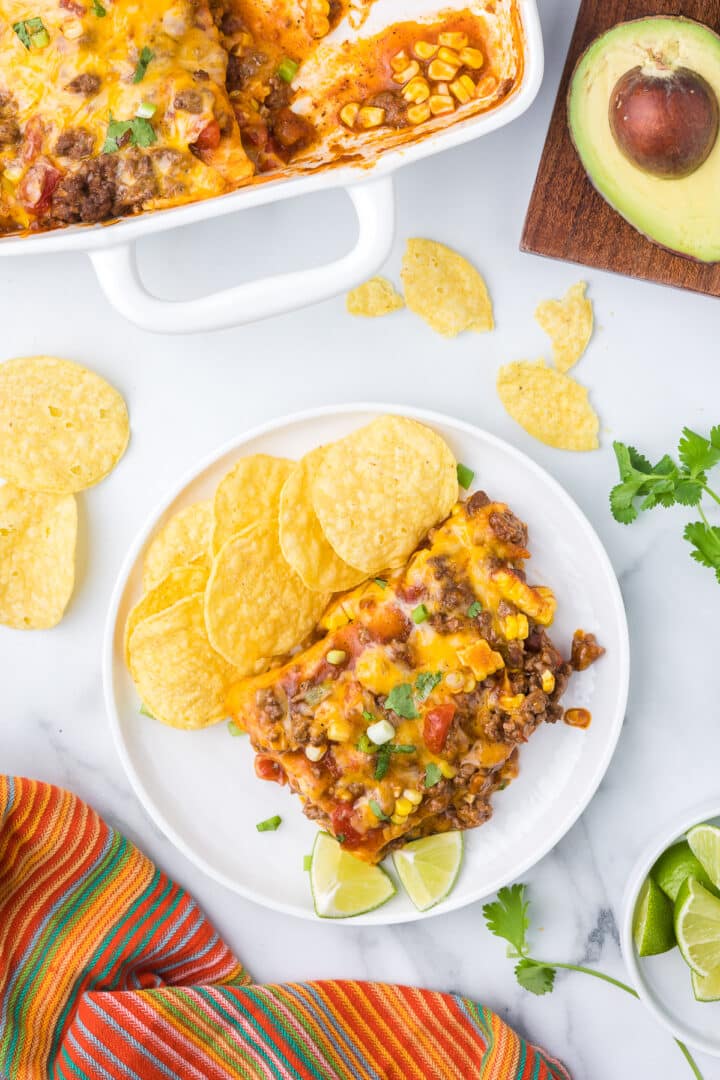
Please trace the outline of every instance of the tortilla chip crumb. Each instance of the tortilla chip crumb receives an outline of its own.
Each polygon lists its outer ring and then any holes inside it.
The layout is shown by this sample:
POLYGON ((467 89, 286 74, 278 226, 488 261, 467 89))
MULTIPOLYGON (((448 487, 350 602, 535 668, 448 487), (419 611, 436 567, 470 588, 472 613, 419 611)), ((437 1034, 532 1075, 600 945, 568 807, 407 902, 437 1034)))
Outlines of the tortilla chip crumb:
POLYGON ((577 451, 590 451, 598 448, 599 419, 588 399, 588 390, 572 378, 547 365, 543 359, 537 362, 519 361, 506 365, 499 370, 497 380, 498 394, 508 414, 530 434, 545 444, 558 449, 577 451))
POLYGON ((351 315, 365 317, 380 317, 401 309, 405 306, 403 298, 395 289, 392 283, 384 277, 376 276, 352 290, 347 295, 346 302, 347 310, 351 315))
POLYGON ((591 301, 585 296, 586 283, 581 281, 570 287, 562 300, 551 299, 541 302, 536 309, 535 314, 536 321, 549 336, 552 342, 554 364, 558 371, 565 373, 574 366, 583 354, 590 340, 593 330, 593 309, 591 301))

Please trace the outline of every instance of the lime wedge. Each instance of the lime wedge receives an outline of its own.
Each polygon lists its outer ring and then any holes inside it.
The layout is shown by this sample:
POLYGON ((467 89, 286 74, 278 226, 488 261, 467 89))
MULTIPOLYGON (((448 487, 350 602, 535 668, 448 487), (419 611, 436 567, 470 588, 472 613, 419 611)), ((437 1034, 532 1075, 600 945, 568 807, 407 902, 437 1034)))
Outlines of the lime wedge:
POLYGON ((412 841, 393 854, 393 862, 401 882, 413 903, 421 911, 428 910, 447 896, 453 888, 460 870, 463 854, 462 832, 453 831, 434 835, 412 841))
POLYGON ((650 872, 653 879, 674 903, 677 898, 678 893, 683 882, 691 876, 708 888, 712 888, 712 883, 700 862, 691 849, 687 841, 681 841, 667 849, 657 860, 650 872))
POLYGON ((691 971, 691 979, 693 992, 695 999, 699 1002, 715 1002, 720 1000, 720 970, 716 970, 706 977, 698 975, 695 971, 691 971))
POLYGON ((325 918, 345 918, 365 913, 380 907, 396 893, 395 885, 382 868, 366 863, 343 850, 338 842, 326 832, 320 832, 315 841, 310 869, 310 880, 315 909, 318 916, 325 918))
POLYGON ((706 824, 701 824, 689 830, 687 836, 687 841, 692 852, 701 863, 712 884, 716 888, 720 888, 720 828, 714 825, 706 824))
POLYGON ((681 886, 675 905, 674 918, 676 939, 683 957, 691 968, 700 975, 706 977, 720 967, 720 899, 709 891, 693 877, 689 877, 681 886))
POLYGON ((673 924, 673 906, 669 899, 652 878, 648 877, 641 888, 636 905, 633 920, 633 936, 638 955, 642 957, 664 953, 676 945, 673 924))

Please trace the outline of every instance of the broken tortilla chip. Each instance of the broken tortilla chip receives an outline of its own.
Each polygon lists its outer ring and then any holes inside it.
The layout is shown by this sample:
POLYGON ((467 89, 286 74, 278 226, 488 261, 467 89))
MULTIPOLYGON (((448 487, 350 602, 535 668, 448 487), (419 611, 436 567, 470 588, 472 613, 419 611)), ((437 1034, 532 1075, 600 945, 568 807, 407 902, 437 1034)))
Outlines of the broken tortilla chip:
POLYGON ((569 288, 562 300, 551 299, 541 302, 536 309, 535 318, 542 329, 548 334, 552 343, 554 364, 558 371, 564 373, 571 369, 584 353, 593 332, 593 310, 591 301, 585 296, 586 282, 579 282, 569 288))
POLYGON ((443 244, 425 239, 414 238, 408 241, 401 272, 407 305, 410 310, 419 315, 435 330, 444 336, 453 337, 466 330, 485 332, 494 329, 492 305, 484 280, 476 269, 462 256, 443 244))
POLYGON ((405 306, 404 300, 389 280, 381 276, 376 276, 353 289, 347 294, 346 303, 347 310, 351 315, 363 317, 380 317, 401 309, 405 306))
POLYGON ((586 451, 598 449, 599 418, 588 401, 588 390, 570 377, 551 368, 544 362, 517 361, 502 367, 498 373, 497 391, 508 414, 530 434, 547 445, 563 450, 586 451))

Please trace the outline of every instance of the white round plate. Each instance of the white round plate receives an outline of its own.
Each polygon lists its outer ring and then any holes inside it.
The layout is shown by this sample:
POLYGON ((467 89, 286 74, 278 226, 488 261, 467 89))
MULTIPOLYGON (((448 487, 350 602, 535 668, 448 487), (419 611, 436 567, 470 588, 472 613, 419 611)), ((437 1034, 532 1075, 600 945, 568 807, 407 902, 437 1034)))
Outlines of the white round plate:
POLYGON ((145 525, 127 557, 113 595, 105 637, 103 667, 107 709, 120 757, 140 801, 168 838, 202 870, 235 891, 270 908, 302 917, 315 918, 303 856, 311 850, 316 828, 301 812, 299 800, 285 789, 255 778, 251 750, 245 737, 230 737, 224 723, 200 732, 179 732, 139 714, 139 699, 123 662, 123 627, 128 610, 141 594, 141 563, 148 540, 162 522, 184 504, 209 497, 222 476, 240 456, 258 452, 294 457, 345 434, 383 413, 404 414, 429 424, 447 439, 457 458, 476 471, 476 486, 508 504, 530 526, 531 580, 550 585, 558 597, 558 613, 551 636, 566 653, 576 627, 596 633, 608 652, 601 662, 573 677, 564 703, 589 708, 594 716, 588 731, 544 724, 520 752, 520 775, 505 792, 495 794, 493 820, 466 835, 464 867, 449 898, 428 912, 419 913, 402 891, 379 910, 347 921, 348 925, 400 923, 450 911, 482 898, 524 873, 560 840, 588 804, 608 766, 622 726, 628 688, 629 654, 627 626, 620 590, 607 555, 587 519, 560 486, 529 458, 500 440, 472 426, 438 414, 392 405, 332 406, 283 418, 239 436, 188 475, 145 525), (278 813, 283 825, 275 832, 257 833, 255 824, 278 813))
POLYGON ((720 1002, 697 1002, 693 995, 690 970, 677 948, 655 956, 639 957, 633 941, 633 917, 640 888, 658 857, 668 848, 684 838, 689 828, 701 823, 720 825, 720 803, 716 799, 688 809, 678 815, 659 832, 648 845, 632 870, 625 894, 621 931, 621 946, 625 962, 641 999, 658 1021, 678 1039, 699 1050, 720 1058, 720 1002))

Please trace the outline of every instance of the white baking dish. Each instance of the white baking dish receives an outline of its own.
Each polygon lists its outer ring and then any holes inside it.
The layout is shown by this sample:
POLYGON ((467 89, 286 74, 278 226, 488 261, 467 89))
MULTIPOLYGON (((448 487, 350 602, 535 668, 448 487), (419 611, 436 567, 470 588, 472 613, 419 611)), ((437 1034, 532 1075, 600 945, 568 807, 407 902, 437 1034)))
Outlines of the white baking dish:
MULTIPOLYGON (((536 0, 517 0, 523 31, 524 69, 521 83, 509 98, 494 109, 434 132, 415 144, 381 152, 374 162, 333 167, 312 174, 292 176, 248 186, 226 195, 118 221, 108 225, 74 226, 29 236, 13 236, 0 239, 0 256, 31 255, 46 252, 85 251, 92 261, 101 286, 110 303, 129 320, 150 331, 162 333, 185 333, 211 330, 237 325, 293 310, 343 292, 373 274, 384 262, 392 245, 394 228, 394 200, 392 175, 399 167, 475 139, 513 121, 529 107, 539 90, 543 72, 543 46, 536 0), (177 302, 156 297, 147 290, 138 273, 135 248, 136 240, 165 230, 308 193, 333 188, 345 188, 358 218, 358 236, 354 248, 340 259, 312 269, 270 276, 189 301, 177 302)), ((404 18, 412 18, 412 5, 408 2, 404 18)))

